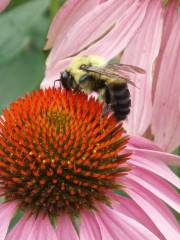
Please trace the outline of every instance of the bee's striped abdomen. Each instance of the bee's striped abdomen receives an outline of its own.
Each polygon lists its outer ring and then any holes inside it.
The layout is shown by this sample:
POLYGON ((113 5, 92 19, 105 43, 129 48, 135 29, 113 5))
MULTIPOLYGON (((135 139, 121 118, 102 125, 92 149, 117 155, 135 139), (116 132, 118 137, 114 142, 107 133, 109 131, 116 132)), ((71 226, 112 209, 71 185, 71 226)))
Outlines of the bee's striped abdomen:
MULTIPOLYGON (((111 108, 114 113, 115 116, 118 121, 125 120, 130 111, 131 104, 130 93, 128 88, 127 83, 112 83, 108 85, 109 92, 111 100, 111 108)), ((107 96, 107 93, 106 94, 107 96)))

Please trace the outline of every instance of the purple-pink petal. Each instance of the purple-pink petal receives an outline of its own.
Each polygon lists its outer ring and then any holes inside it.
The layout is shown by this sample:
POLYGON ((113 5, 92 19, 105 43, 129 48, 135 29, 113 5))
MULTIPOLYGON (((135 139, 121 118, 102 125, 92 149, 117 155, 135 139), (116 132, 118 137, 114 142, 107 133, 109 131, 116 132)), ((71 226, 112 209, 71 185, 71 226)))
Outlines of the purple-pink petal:
POLYGON ((9 225, 10 222, 12 218, 15 213, 17 207, 15 203, 7 202, 9 203, 0 203, 0 240, 4 240, 6 236, 9 225))
POLYGON ((159 238, 159 239, 164 240, 165 240, 164 236, 163 236, 151 220, 145 212, 131 199, 126 197, 124 197, 118 194, 111 193, 110 195, 112 198, 113 199, 112 203, 112 207, 119 212, 120 212, 129 217, 134 219, 140 223, 142 224, 159 238))
POLYGON ((163 53, 158 76, 156 87, 154 102, 153 117, 152 126, 152 130, 155 137, 155 142, 165 150, 170 151, 174 149, 179 145, 180 141, 180 111, 179 107, 180 83, 179 79, 180 73, 180 67, 179 69, 180 61, 180 16, 172 27, 173 28, 163 53))
POLYGON ((179 238, 180 230, 179 226, 175 218, 171 212, 163 202, 158 198, 140 185, 131 180, 127 180, 126 183, 126 188, 125 190, 130 197, 138 204, 149 217, 167 240, 177 239, 179 238))
POLYGON ((65 215, 62 215, 58 218, 56 232, 57 236, 57 240, 78 240, 79 238, 75 229, 69 216, 64 214, 65 215))
POLYGON ((64 3, 63 7, 61 7, 56 15, 53 20, 49 29, 47 38, 48 38, 45 48, 48 49, 52 47, 56 41, 61 42, 61 41, 64 37, 70 30, 78 20, 95 7, 99 4, 99 0, 80 0, 82 1, 76 0, 68 0, 64 3))
POLYGON ((95 215, 94 216, 93 212, 85 211, 84 210, 81 214, 80 232, 80 240, 102 240, 102 238, 99 225, 96 220, 95 215))
POLYGON ((150 192, 158 197, 162 200, 172 208, 178 212, 180 212, 180 204, 179 195, 170 184, 165 181, 160 177, 152 173, 147 170, 136 167, 132 171, 131 170, 127 176, 127 178, 132 180, 142 186, 146 189, 150 191, 150 192))
POLYGON ((99 205, 98 209, 99 209, 100 213, 96 213, 96 217, 98 222, 99 222, 100 226, 103 226, 102 233, 102 239, 107 239, 120 240, 122 239, 131 240, 133 235, 133 239, 138 240, 145 240, 143 239, 150 240, 158 240, 158 238, 150 231, 141 224, 132 218, 129 217, 119 212, 114 209, 112 209, 107 206, 103 205, 99 205), (107 233, 109 234, 110 238, 109 237, 105 238, 107 233))
POLYGON ((52 226, 50 221, 49 218, 44 216, 38 215, 38 217, 34 216, 31 216, 31 218, 28 214, 24 214, 26 215, 20 220, 8 235, 7 238, 7 240, 52 240, 58 240, 56 236, 55 231, 52 226))
POLYGON ((146 139, 139 136, 131 136, 128 143, 128 150, 133 151, 133 153, 137 155, 138 156, 143 156, 146 158, 155 158, 157 161, 160 160, 165 163, 169 165, 180 166, 180 157, 177 155, 172 154, 165 152, 160 148, 152 142, 146 139))
POLYGON ((140 67, 146 71, 146 74, 140 75, 135 76, 133 80, 136 84, 137 88, 130 86, 130 88, 132 103, 131 112, 128 118, 127 128, 129 133, 132 134, 143 135, 146 130, 150 124, 152 115, 152 95, 151 95, 153 75, 153 70, 154 64, 159 52, 161 40, 163 23, 163 9, 160 1, 153 0, 149 3, 144 20, 140 28, 127 47, 122 57, 121 63, 129 64, 140 67))
POLYGON ((7 237, 7 240, 25 240, 23 239, 29 240, 34 239, 31 237, 33 237, 35 222, 35 216, 29 217, 26 213, 21 219, 10 232, 7 237))
POLYGON ((52 225, 49 218, 44 216, 38 216, 38 218, 37 218, 34 226, 34 230, 31 237, 33 238, 28 240, 43 240, 41 239, 46 240, 58 240, 56 235, 55 230, 52 225))
POLYGON ((102 56, 109 60, 113 58, 118 55, 121 51, 123 51, 135 34, 143 21, 147 8, 149 0, 145 0, 144 2, 134 1, 133 2, 126 10, 127 11, 123 11, 123 7, 121 10, 122 11, 121 15, 117 21, 115 26, 106 36, 83 52, 82 55, 97 55, 102 56))
MULTIPOLYGON (((132 159, 129 160, 129 163, 135 166, 137 166, 143 169, 145 169, 161 177, 172 184, 178 188, 180 187, 180 181, 178 177, 171 171, 167 165, 160 160, 157 156, 161 156, 160 153, 155 157, 152 152, 152 156, 150 156, 150 151, 147 152, 134 154, 133 155, 132 159)), ((131 150, 133 149, 128 149, 131 150)))

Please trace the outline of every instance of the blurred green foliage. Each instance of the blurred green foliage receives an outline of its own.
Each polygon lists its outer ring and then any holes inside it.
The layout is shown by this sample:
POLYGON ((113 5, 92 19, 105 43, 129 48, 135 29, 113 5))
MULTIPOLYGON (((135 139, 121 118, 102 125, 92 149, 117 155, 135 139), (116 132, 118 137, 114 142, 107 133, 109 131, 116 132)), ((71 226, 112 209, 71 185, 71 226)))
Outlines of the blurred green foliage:
POLYGON ((47 54, 43 51, 43 49, 46 39, 47 32, 52 18, 64 1, 62 0, 12 0, 8 8, 0 16, 0 29, 1 33, 0 42, 0 113, 2 108, 6 107, 19 96, 23 96, 25 92, 29 92, 36 88, 38 88, 43 78, 45 67, 45 62, 47 54))

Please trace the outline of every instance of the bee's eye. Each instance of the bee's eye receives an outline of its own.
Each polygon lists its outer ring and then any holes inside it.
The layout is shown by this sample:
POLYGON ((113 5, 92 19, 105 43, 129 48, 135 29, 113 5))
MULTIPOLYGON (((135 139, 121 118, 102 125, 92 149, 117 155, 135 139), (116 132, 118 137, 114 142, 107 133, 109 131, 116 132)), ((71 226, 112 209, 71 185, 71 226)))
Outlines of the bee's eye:
POLYGON ((61 79, 64 79, 65 80, 69 78, 70 76, 71 75, 67 72, 65 70, 62 74, 61 72, 61 79))

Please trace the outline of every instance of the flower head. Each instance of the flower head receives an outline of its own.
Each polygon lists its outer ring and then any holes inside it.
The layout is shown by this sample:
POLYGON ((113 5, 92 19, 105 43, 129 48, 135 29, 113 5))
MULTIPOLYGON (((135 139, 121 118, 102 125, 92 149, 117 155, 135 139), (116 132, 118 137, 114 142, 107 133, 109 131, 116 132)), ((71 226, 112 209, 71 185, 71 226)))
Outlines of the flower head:
POLYGON ((10 105, 9 109, 3 110, 3 115, 0 119, 0 193, 3 198, 0 208, 1 239, 13 240, 15 235, 17 239, 24 240, 28 236, 29 240, 34 239, 38 240, 42 239, 49 240, 66 239, 69 232, 69 239, 79 240, 106 239, 131 239, 132 235, 138 240, 145 239, 149 240, 166 239, 170 240, 172 235, 176 239, 179 233, 178 227, 175 219, 162 200, 176 210, 179 210, 178 198, 177 194, 173 188, 165 179, 175 186, 180 186, 177 178, 160 159, 171 158, 175 161, 179 161, 178 157, 158 151, 152 144, 141 139, 126 136, 121 125, 115 119, 113 115, 102 117, 102 105, 93 98, 88 98, 85 94, 57 89, 38 90, 20 99, 10 105), (17 209, 23 210, 24 215, 12 230, 7 234, 9 224, 17 209), (120 196, 117 191, 123 191, 126 196, 120 196), (164 232, 164 228, 169 228, 168 232, 164 232), (54 227, 50 221, 54 220, 54 227))
POLYGON ((43 212, 51 216, 59 215, 63 212, 72 214, 85 208, 90 209, 95 208, 95 202, 99 201, 107 203, 111 200, 106 195, 107 190, 120 188, 115 179, 123 174, 128 170, 123 166, 128 158, 129 154, 120 154, 127 143, 127 137, 122 136, 123 132, 122 127, 118 125, 114 117, 109 117, 101 118, 102 106, 93 99, 87 100, 87 96, 81 93, 77 94, 59 90, 51 89, 43 91, 35 91, 32 96, 28 95, 11 104, 10 109, 3 111, 3 118, 1 118, 0 151, 1 188, 7 201, 17 201, 20 208, 24 209, 36 214, 43 212))

